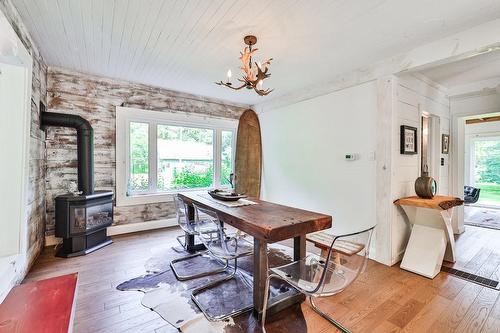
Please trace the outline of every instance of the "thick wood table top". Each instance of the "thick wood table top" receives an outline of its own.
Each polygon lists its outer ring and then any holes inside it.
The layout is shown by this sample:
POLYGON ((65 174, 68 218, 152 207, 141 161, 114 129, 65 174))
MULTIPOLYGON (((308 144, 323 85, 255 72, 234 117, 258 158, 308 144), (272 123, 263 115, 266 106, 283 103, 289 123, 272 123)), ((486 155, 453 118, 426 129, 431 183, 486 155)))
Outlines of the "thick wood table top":
POLYGON ((207 192, 186 192, 178 195, 188 204, 194 203, 203 207, 209 208, 217 212, 221 220, 246 233, 256 238, 264 240, 271 243, 330 228, 332 224, 332 218, 331 216, 295 208, 277 204, 253 198, 249 199, 257 203, 256 205, 252 205, 236 207, 228 207, 201 195, 207 192))
POLYGON ((459 198, 450 196, 438 196, 433 197, 432 199, 427 199, 414 196, 403 198, 398 199, 394 201, 394 204, 399 205, 413 206, 417 207, 434 209, 441 210, 446 210, 451 208, 457 206, 463 205, 463 200, 459 198))

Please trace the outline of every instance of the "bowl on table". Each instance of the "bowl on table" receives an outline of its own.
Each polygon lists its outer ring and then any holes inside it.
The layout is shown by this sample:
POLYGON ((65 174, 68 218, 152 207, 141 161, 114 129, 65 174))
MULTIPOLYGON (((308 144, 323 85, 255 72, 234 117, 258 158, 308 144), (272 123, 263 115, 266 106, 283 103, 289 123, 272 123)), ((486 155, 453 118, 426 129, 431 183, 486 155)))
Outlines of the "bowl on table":
POLYGON ((226 201, 236 201, 243 198, 246 198, 247 196, 243 194, 239 194, 234 192, 222 190, 211 190, 213 191, 208 191, 208 194, 213 198, 217 200, 226 201))

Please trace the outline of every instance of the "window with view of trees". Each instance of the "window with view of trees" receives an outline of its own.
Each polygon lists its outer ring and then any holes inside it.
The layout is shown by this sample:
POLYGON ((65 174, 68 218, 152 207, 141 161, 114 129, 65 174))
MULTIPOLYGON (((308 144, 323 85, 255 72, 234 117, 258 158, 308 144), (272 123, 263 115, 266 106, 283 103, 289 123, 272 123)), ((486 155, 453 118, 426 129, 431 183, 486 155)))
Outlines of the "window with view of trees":
POLYGON ((233 131, 222 131, 221 134, 222 139, 221 150, 221 185, 230 185, 230 175, 233 171, 233 131))
POLYGON ((222 186, 228 186, 230 182, 230 175, 233 171, 233 159, 234 129, 216 128, 204 128, 198 125, 189 126, 174 124, 166 124, 159 121, 129 121, 128 142, 129 146, 128 163, 129 167, 127 189, 127 195, 131 196, 144 194, 165 193, 187 189, 208 188, 222 186))
POLYGON ((194 188, 203 188, 212 186, 214 181, 213 144, 214 131, 210 129, 193 128, 164 125, 158 125, 157 130, 157 152, 158 160, 157 185, 158 189, 163 191, 194 188))
POLYGON ((500 205, 500 138, 490 138, 488 139, 475 140, 473 148, 474 150, 474 161, 475 161, 473 178, 474 177, 475 186, 481 189, 481 192, 479 202, 485 204, 500 205))
POLYGON ((131 122, 130 125, 130 171, 129 190, 132 192, 147 191, 149 188, 149 145, 148 141, 149 137, 149 128, 147 123, 131 122))

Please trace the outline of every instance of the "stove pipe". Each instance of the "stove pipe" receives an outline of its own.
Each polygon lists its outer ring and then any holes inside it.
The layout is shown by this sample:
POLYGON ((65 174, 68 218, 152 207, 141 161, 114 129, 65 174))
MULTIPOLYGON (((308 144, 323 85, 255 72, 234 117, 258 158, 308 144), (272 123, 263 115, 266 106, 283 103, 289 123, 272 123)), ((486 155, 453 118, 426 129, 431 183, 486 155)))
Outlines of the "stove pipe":
POLYGON ((83 118, 77 115, 48 112, 41 112, 41 126, 43 130, 46 126, 67 127, 76 129, 77 133, 77 144, 78 166, 78 190, 82 192, 86 195, 94 193, 94 175, 93 142, 94 138, 93 134, 93 130, 89 122, 83 118))

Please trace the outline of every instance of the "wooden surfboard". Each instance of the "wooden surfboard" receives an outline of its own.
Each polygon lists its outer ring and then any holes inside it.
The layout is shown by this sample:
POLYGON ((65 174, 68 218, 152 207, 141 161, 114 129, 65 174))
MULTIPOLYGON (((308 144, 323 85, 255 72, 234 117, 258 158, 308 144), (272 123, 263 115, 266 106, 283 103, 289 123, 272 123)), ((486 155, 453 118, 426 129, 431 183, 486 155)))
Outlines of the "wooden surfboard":
POLYGON ((259 198, 260 194, 261 179, 262 159, 261 133, 259 120, 256 113, 252 110, 246 110, 241 116, 239 120, 235 157, 235 189, 237 193, 243 193, 251 197, 259 198))

